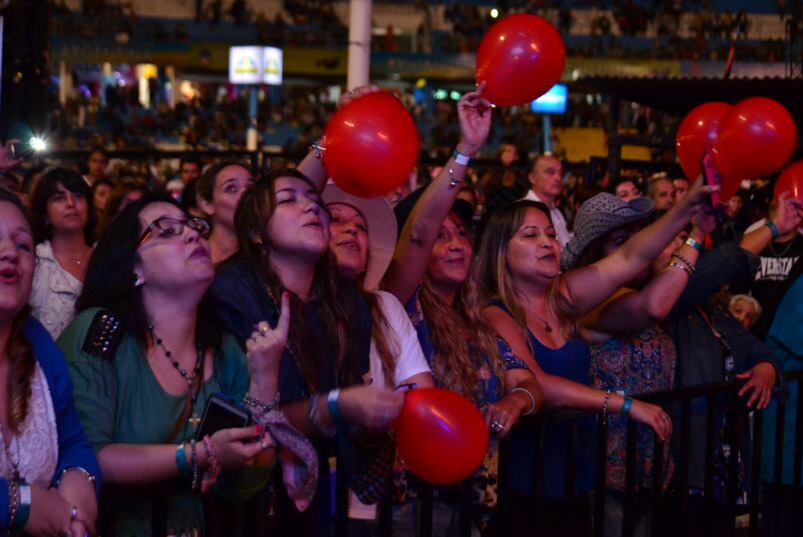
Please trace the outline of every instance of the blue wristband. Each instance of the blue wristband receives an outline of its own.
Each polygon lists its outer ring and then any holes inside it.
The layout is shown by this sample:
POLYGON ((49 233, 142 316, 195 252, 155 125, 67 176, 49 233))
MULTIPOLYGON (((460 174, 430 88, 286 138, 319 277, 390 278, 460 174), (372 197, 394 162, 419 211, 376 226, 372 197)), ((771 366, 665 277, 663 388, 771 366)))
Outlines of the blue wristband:
POLYGON ((624 397, 624 401, 620 409, 620 413, 622 414, 629 415, 633 400, 629 397, 624 397))
POLYGON ((768 219, 766 222, 766 226, 768 227, 771 232, 771 235, 772 239, 776 239, 779 235, 780 237, 780 232, 777 227, 774 223, 773 221, 768 219))
POLYGON ((184 443, 182 443, 177 446, 176 453, 176 464, 181 475, 185 477, 190 477, 192 473, 189 463, 186 458, 184 443))
POLYGON ((340 391, 339 389, 334 389, 329 392, 327 398, 327 408, 333 423, 337 426, 341 421, 341 416, 338 402, 340 391))

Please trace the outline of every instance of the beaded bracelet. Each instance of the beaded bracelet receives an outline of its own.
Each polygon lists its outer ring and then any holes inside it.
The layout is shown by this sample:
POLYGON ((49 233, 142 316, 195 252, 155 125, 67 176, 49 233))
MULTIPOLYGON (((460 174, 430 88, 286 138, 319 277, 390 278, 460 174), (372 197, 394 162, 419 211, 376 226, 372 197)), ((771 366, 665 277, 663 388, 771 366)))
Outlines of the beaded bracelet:
POLYGON ((243 403, 247 406, 260 413, 269 413, 277 408, 280 402, 280 394, 278 390, 274 398, 270 403, 266 403, 256 398, 249 393, 246 393, 243 398, 243 403))
POLYGON ((691 278, 692 274, 691 270, 686 265, 677 263, 675 262, 670 262, 667 267, 676 268, 682 270, 687 273, 687 275, 691 278))
POLYGON ((315 158, 320 160, 323 156, 323 152, 327 149, 319 144, 320 140, 315 140, 310 146, 314 154, 315 158))
POLYGON ((209 435, 203 436, 203 441, 207 454, 207 468, 203 475, 201 487, 202 493, 204 493, 215 485, 221 472, 221 466, 216 456, 214 446, 209 435))
POLYGON ((8 522, 7 527, 11 528, 15 526, 17 512, 19 505, 18 486, 16 481, 12 479, 7 481, 9 502, 8 509, 8 522))
POLYGON ((610 388, 606 390, 602 408, 602 417, 603 423, 607 423, 608 403, 610 398, 611 392, 610 388))
POLYGON ((692 273, 694 273, 696 269, 694 264, 692 263, 678 252, 676 252, 672 254, 672 258, 676 258, 683 262, 689 269, 692 273))
POLYGON ((191 454, 192 480, 191 485, 191 490, 195 490, 198 486, 199 473, 198 468, 197 449, 197 445, 196 441, 193 437, 191 440, 190 438, 191 454))

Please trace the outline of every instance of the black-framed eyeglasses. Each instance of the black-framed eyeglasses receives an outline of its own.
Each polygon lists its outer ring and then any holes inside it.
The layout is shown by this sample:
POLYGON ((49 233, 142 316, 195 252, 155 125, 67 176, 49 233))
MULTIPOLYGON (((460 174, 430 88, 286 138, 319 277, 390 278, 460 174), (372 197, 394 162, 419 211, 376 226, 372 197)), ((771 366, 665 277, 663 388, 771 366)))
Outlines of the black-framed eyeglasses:
POLYGON ((180 235, 183 231, 185 225, 191 229, 196 231, 204 238, 208 237, 210 230, 209 224, 203 219, 196 217, 190 217, 186 219, 179 219, 168 216, 163 216, 151 222, 139 238, 136 248, 138 249, 147 239, 152 234, 155 229, 159 229, 159 235, 166 238, 180 235))

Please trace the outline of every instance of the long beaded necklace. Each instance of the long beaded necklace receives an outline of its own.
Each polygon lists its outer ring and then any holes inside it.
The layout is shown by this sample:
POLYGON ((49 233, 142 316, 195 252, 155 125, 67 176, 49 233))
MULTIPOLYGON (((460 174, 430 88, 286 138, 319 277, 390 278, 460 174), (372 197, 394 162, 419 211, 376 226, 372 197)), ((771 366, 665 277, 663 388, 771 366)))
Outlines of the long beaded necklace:
POLYGON ((171 351, 167 349, 162 340, 155 334, 153 325, 148 322, 148 329, 157 346, 161 348, 165 356, 186 382, 188 386, 188 396, 190 399, 190 406, 191 414, 188 420, 193 430, 194 434, 201 420, 196 411, 196 403, 200 390, 200 381, 198 384, 198 389, 195 389, 195 382, 199 374, 203 369, 205 353, 199 341, 197 344, 197 357, 195 366, 191 376, 173 357, 171 351))

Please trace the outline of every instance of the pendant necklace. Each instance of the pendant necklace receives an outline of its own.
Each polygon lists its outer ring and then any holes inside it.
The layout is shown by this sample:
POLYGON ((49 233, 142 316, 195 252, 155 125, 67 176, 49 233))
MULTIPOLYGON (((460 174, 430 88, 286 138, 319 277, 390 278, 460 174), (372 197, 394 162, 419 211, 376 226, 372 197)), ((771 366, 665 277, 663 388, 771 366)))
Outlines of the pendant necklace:
POLYGON ((188 419, 194 434, 201 420, 197 413, 195 406, 200 390, 200 382, 197 391, 194 386, 196 380, 203 369, 205 353, 200 344, 201 343, 197 343, 197 357, 195 366, 192 375, 188 374, 187 370, 181 367, 178 361, 173 358, 172 353, 165 346, 162 339, 155 334, 153 325, 149 322, 148 329, 157 346, 161 348, 165 356, 186 382, 188 386, 188 395, 190 402, 191 415, 188 419))
POLYGON ((541 316, 536 312, 532 310, 533 315, 539 320, 543 323, 545 332, 550 333, 552 332, 552 329, 548 322, 541 316))

